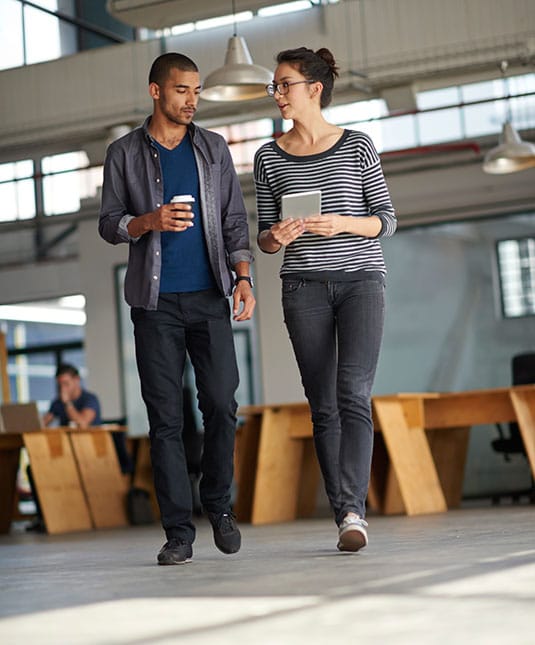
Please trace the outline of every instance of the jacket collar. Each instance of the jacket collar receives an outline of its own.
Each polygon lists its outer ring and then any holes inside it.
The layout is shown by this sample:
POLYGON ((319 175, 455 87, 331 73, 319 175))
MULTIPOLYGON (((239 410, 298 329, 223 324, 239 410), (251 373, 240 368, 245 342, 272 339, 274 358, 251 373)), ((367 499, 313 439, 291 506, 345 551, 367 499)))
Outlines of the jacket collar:
MULTIPOLYGON (((150 114, 145 120, 142 126, 143 134, 148 143, 152 145, 155 143, 155 139, 150 135, 149 131, 149 127, 152 116, 150 114)), ((192 141, 198 145, 197 136, 198 131, 198 127, 194 123, 190 123, 187 127, 191 137, 192 141)))

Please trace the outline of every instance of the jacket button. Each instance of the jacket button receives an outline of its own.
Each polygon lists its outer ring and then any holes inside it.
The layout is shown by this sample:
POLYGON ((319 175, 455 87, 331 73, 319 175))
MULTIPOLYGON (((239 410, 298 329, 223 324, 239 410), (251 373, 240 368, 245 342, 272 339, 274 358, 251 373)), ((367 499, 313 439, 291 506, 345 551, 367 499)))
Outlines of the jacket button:
POLYGON ((156 275, 154 275, 153 278, 153 280, 158 280, 158 276, 156 275))

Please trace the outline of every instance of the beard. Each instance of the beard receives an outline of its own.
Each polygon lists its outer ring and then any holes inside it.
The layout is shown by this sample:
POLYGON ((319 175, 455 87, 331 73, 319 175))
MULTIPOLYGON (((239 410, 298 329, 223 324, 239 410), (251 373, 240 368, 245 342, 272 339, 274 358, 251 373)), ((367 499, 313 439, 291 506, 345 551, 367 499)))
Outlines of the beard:
POLYGON ((195 112, 195 108, 190 108, 191 112, 183 111, 183 108, 173 111, 169 103, 163 99, 160 99, 159 103, 160 105, 160 109, 165 118, 176 125, 186 126, 190 124, 193 118, 195 112))

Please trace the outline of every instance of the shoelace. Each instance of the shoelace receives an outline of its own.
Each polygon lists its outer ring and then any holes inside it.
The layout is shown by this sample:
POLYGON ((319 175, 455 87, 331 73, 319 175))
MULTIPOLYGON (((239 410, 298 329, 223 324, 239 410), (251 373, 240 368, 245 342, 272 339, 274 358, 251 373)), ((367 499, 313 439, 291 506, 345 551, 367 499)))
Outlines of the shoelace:
POLYGON ((231 532, 235 530, 235 520, 234 522, 235 516, 231 513, 225 513, 221 515, 218 523, 220 532, 231 532))
POLYGON ((364 519, 360 518, 356 518, 350 517, 349 518, 345 518, 342 522, 341 527, 352 525, 358 525, 364 528, 368 528, 368 524, 364 519))
POLYGON ((165 546, 172 548, 181 546, 186 545, 188 543, 178 538, 170 538, 167 542, 165 546))

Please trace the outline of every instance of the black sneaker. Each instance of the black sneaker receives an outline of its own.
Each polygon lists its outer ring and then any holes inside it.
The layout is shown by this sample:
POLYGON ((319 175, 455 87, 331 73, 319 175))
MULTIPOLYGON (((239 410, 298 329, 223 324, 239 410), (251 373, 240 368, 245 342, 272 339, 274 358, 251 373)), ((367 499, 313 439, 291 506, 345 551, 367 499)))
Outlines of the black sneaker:
POLYGON ((158 564, 163 565, 174 565, 183 564, 191 561, 192 555, 192 545, 189 543, 177 538, 170 538, 161 549, 157 556, 158 564))
POLYGON ((235 516, 231 511, 226 513, 208 513, 208 517, 212 525, 215 544, 219 550, 226 554, 232 554, 238 552, 241 546, 241 535, 236 523, 235 516))

